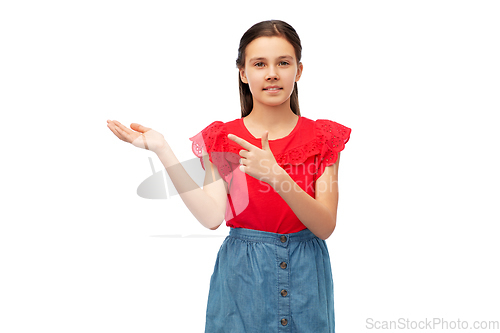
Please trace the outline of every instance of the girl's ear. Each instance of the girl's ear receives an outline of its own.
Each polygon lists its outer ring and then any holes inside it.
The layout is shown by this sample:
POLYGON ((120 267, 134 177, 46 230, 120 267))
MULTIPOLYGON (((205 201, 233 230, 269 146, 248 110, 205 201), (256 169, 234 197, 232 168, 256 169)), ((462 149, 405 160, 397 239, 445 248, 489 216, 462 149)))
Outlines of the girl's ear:
POLYGON ((296 76, 295 81, 295 82, 299 81, 300 78, 303 70, 303 65, 300 61, 299 63, 296 76))
POLYGON ((239 72, 240 70, 240 77, 242 82, 248 84, 248 79, 247 81, 246 75, 244 69, 240 69, 239 72))

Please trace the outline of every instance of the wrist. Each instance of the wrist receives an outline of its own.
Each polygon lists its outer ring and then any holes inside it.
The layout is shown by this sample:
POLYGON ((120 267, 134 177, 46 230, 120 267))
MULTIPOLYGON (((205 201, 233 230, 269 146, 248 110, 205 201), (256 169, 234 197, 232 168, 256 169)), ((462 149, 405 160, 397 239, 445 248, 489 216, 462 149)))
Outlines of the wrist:
POLYGON ((152 151, 158 155, 163 154, 170 149, 170 147, 165 139, 157 148, 154 149, 156 150, 152 151))
POLYGON ((275 190, 281 186, 280 184, 281 184, 291 179, 287 172, 280 166, 277 163, 273 169, 273 176, 269 183, 275 190))

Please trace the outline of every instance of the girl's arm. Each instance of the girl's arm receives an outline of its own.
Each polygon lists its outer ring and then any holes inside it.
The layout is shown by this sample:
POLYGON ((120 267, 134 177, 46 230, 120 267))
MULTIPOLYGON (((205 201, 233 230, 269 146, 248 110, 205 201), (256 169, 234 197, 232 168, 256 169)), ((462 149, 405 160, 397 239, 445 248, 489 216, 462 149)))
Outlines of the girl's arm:
POLYGON ((240 159, 240 170, 259 180, 263 181, 271 185, 274 189, 285 201, 303 224, 312 232, 321 239, 326 240, 334 231, 336 223, 338 196, 338 170, 340 155, 339 151, 336 164, 326 167, 322 175, 316 180, 315 189, 315 198, 312 197, 299 186, 277 162, 270 148, 268 137, 268 131, 265 131, 261 138, 262 149, 233 134, 228 134, 228 138, 243 147, 245 149, 239 151, 240 159))
POLYGON ((321 239, 326 240, 333 232, 336 226, 337 210, 339 193, 338 184, 338 172, 340 155, 339 151, 337 160, 334 165, 326 167, 323 174, 316 180, 315 189, 315 198, 312 197, 301 188, 288 174, 284 169, 276 178, 274 182, 269 183, 281 197, 282 197, 296 215, 299 220, 312 232, 321 239))
POLYGON ((218 228, 224 220, 227 200, 227 185, 221 177, 217 169, 210 161, 207 152, 203 148, 203 159, 205 167, 205 176, 203 188, 200 188, 193 180, 179 162, 168 144, 165 142, 164 146, 156 152, 160 160, 164 166, 177 191, 188 208, 198 221, 205 227, 214 230, 218 228))
POLYGON ((205 150, 202 150, 204 162, 206 170, 203 189, 196 184, 185 170, 176 157, 161 133, 136 123, 132 123, 130 129, 115 120, 107 120, 107 127, 121 140, 130 143, 139 148, 146 149, 155 152, 160 159, 182 199, 188 208, 200 223, 207 228, 214 230, 223 222, 225 214, 227 198, 227 188, 217 169, 213 167, 205 150))

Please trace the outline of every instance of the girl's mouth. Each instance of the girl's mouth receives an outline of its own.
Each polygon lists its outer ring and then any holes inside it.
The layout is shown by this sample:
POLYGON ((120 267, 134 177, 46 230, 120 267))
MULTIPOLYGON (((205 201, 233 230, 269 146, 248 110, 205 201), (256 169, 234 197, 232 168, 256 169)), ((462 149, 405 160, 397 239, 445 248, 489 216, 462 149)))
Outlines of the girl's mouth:
POLYGON ((267 86, 262 90, 272 91, 279 90, 280 90, 283 88, 277 85, 269 85, 267 86))
POLYGON ((263 90, 265 91, 265 92, 269 94, 276 94, 280 93, 283 88, 267 88, 263 90))

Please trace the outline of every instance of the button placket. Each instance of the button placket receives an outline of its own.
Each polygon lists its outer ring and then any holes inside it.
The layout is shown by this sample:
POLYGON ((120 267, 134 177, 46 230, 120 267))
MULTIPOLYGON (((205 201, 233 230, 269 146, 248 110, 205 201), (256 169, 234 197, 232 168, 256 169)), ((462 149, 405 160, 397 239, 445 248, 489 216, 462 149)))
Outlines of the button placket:
POLYGON ((289 236, 285 235, 281 235, 276 239, 277 251, 278 286, 277 292, 278 302, 278 309, 279 331, 282 332, 290 332, 291 328, 289 324, 290 316, 290 297, 289 293, 290 279, 289 252, 289 236))

